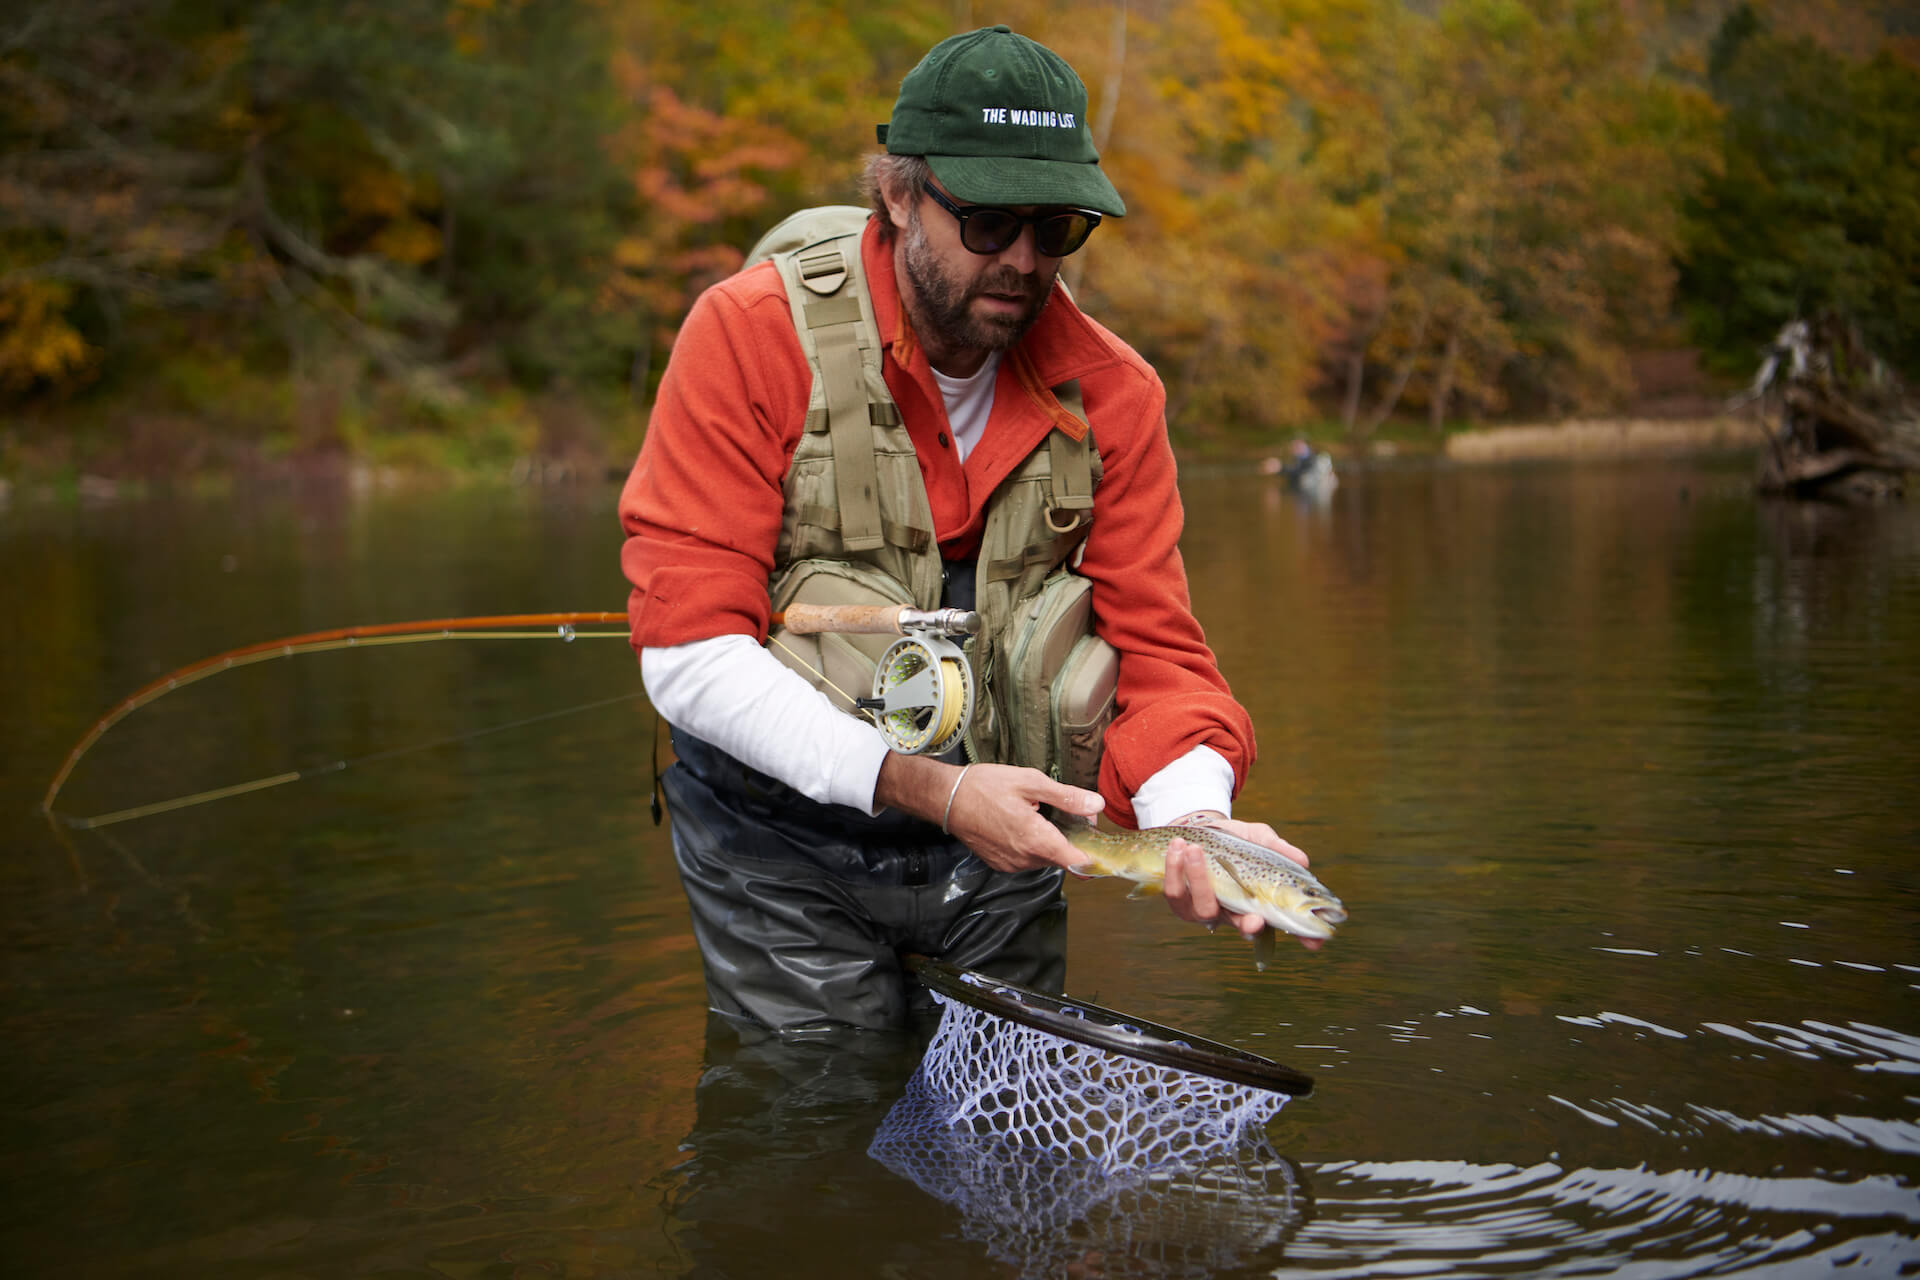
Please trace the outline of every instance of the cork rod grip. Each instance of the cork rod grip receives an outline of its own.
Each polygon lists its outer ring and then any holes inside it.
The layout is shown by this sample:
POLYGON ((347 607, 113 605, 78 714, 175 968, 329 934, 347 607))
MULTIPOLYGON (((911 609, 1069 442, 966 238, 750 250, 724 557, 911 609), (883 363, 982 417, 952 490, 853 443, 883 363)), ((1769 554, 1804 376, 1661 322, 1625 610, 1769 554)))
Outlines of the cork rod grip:
POLYGON ((903 634, 899 616, 907 609, 902 605, 822 605, 794 604, 772 618, 774 625, 784 625, 788 631, 798 634, 840 633, 845 634, 903 634))

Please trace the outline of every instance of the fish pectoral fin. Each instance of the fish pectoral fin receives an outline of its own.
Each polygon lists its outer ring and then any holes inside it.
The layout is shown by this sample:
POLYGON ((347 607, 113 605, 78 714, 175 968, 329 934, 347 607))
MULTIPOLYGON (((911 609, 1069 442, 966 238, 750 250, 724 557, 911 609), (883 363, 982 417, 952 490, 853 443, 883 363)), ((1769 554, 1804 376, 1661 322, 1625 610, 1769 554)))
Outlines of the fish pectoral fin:
POLYGON ((1234 884, 1248 901, 1254 900, 1255 896, 1249 887, 1235 871, 1230 862, 1223 858, 1215 860, 1214 864, 1218 871, 1234 884))

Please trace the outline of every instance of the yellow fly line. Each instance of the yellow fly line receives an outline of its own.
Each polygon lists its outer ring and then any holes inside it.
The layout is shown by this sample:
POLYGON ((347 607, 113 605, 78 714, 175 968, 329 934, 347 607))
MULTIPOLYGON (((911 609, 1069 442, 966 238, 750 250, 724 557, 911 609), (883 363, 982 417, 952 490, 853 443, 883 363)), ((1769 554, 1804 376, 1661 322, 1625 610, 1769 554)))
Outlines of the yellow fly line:
MULTIPOLYGON (((236 668, 301 654, 455 640, 510 640, 606 638, 630 639, 627 614, 608 610, 471 616, 355 626, 299 634, 233 648, 171 671, 123 698, 96 721, 76 743, 47 788, 40 806, 43 813, 77 829, 91 829, 282 785, 345 768, 350 761, 278 774, 85 818, 56 815, 53 804, 85 754, 116 723, 168 693, 236 668), (618 630, 592 629, 609 625, 620 624, 618 630)), ((920 626, 946 626, 975 617, 947 610, 922 613, 893 606, 798 606, 773 616, 772 622, 799 632, 903 633, 920 626)), ((957 728, 963 704, 946 692, 963 678, 956 662, 945 661, 933 742, 957 728)), ((517 722, 508 728, 644 696, 635 692, 517 722)), ((778 645, 811 670, 806 660, 773 637, 778 645)), ((856 706, 862 701, 828 683, 856 706)), ((478 735, 469 734, 428 745, 441 745, 478 735)), ((400 753, 388 750, 362 759, 376 759, 400 753)))
MULTIPOLYGON (((461 617, 347 627, 300 634, 234 648, 176 669, 146 684, 114 705, 91 726, 71 750, 42 798, 41 811, 52 817, 55 800, 85 753, 112 727, 127 716, 172 691, 240 667, 291 656, 333 650, 457 640, 507 640, 605 638, 628 638, 625 612, 581 611, 461 617), (613 623, 623 624, 619 630, 581 630, 613 623)), ((341 767, 339 763, 323 769, 288 773, 69 823, 73 826, 98 826, 270 787, 341 767)))

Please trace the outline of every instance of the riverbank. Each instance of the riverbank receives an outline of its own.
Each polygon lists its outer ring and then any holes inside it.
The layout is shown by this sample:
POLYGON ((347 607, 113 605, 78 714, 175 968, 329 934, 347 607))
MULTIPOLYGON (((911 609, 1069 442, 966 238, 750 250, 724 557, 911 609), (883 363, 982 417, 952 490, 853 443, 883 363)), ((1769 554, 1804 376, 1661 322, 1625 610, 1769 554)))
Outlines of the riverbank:
POLYGON ((529 394, 501 384, 407 390, 344 377, 332 383, 316 379, 294 382, 182 361, 148 383, 93 402, 45 406, 0 421, 0 508, 11 502, 96 502, 163 494, 192 495, 303 490, 358 492, 412 488, 599 483, 626 473, 644 432, 644 413, 623 395, 551 391, 529 394))
MULTIPOLYGON (((551 485, 618 481, 630 464, 638 433, 638 415, 628 414, 615 430, 589 427, 594 416, 576 403, 558 407, 550 403, 511 415, 523 429, 492 432, 491 449, 450 449, 446 432, 385 433, 374 447, 356 451, 337 445, 315 449, 277 447, 256 440, 196 439, 194 447, 153 448, 155 436, 193 437, 184 422, 173 420, 171 433, 156 431, 151 421, 118 448, 98 442, 88 449, 69 436, 60 449, 0 448, 12 465, 0 470, 0 509, 16 501, 110 501, 161 492, 219 494, 242 488, 275 490, 310 486, 356 492, 454 485, 551 485)), ((1438 436, 1423 433, 1375 438, 1364 450, 1368 461, 1478 465, 1546 461, 1606 461, 1756 451, 1764 441, 1752 417, 1725 416, 1695 419, 1603 419, 1465 429, 1438 436)), ((1356 460, 1357 447, 1336 437, 1315 441, 1341 458, 1356 460)), ((1231 463, 1230 456, 1181 450, 1183 456, 1216 464, 1231 463)), ((1246 452, 1247 461, 1263 460, 1274 448, 1246 452)))
POLYGON ((1644 419, 1575 420, 1561 423, 1491 427, 1457 432, 1446 436, 1440 452, 1447 460, 1460 463, 1496 463, 1543 460, 1602 460, 1676 456, 1716 452, 1753 452, 1765 445, 1761 425, 1751 416, 1723 415, 1710 418, 1678 420, 1644 419))

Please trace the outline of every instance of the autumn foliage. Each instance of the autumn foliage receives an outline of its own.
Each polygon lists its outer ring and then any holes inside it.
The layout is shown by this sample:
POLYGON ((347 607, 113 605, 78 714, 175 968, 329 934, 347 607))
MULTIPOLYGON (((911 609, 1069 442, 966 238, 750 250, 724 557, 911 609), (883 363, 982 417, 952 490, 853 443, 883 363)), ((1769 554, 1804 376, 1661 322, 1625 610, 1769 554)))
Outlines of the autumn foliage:
POLYGON ((1057 49, 1081 70, 1104 162, 1129 204, 1066 269, 1081 303, 1142 349, 1167 379, 1174 428, 1190 441, 1336 419, 1361 438, 1393 419, 1431 422, 1609 408, 1630 393, 1629 353, 1697 338, 1733 365, 1798 308, 1851 305, 1895 360, 1912 359, 1920 99, 1911 51, 1860 5, 1827 23, 1819 5, 1553 0, 1062 0, 999 6, 909 3, 871 14, 813 0, 775 7, 745 0, 399 0, 232 5, 205 0, 28 0, 3 21, 0 55, 0 395, 18 402, 110 395, 187 351, 332 390, 352 404, 395 394, 459 432, 466 388, 606 387, 644 402, 686 306, 770 223, 805 203, 858 201, 854 175, 902 75, 935 39, 968 26, 1003 20, 1057 49))

